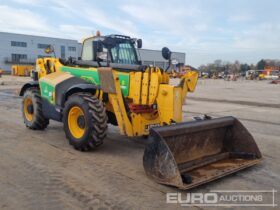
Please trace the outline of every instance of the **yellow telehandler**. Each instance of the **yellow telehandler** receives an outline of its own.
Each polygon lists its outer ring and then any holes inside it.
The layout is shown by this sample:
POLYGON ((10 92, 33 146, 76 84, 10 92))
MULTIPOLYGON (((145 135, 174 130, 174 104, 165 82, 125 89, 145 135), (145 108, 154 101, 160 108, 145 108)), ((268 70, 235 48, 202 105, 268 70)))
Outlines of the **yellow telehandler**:
MULTIPOLYGON (((36 62, 36 69, 32 74, 33 80, 23 86, 20 92, 22 99, 22 112, 25 125, 31 129, 45 129, 49 123, 49 119, 63 122, 66 136, 73 147, 78 150, 85 151, 96 148, 102 144, 105 137, 108 123, 118 126, 121 134, 132 137, 149 135, 150 141, 144 152, 143 163, 146 174, 156 182, 177 187, 183 189, 188 189, 219 178, 256 164, 261 161, 261 154, 253 138, 244 126, 235 117, 227 117, 187 122, 182 122, 182 107, 188 92, 193 92, 197 83, 198 75, 196 71, 188 71, 181 79, 179 85, 170 85, 168 75, 165 69, 142 65, 138 58, 136 45, 139 49, 142 45, 142 41, 121 35, 113 35, 103 36, 99 34, 84 40, 81 58, 76 60, 71 58, 64 60, 53 57, 43 58, 38 58, 36 62)), ((171 51, 166 47, 161 51, 164 58, 171 63, 171 51)), ((49 47, 45 52, 52 53, 53 49, 49 47)))

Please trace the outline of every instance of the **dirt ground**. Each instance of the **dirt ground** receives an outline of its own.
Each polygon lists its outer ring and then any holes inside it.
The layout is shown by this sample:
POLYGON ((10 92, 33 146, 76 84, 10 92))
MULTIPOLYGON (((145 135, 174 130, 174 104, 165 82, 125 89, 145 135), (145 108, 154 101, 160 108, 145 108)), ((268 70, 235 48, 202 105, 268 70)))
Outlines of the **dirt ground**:
MULTIPOLYGON (((34 131, 27 129, 23 123, 20 110, 21 100, 17 95, 17 91, 28 78, 4 76, 0 79, 0 209, 25 209, 29 210, 36 209, 106 209, 175 209, 186 208, 176 204, 166 204, 166 192, 176 192, 187 193, 174 188, 160 185, 147 178, 143 170, 142 159, 146 139, 137 138, 132 140, 118 134, 118 128, 110 126, 104 144, 95 151, 83 153, 74 150, 69 144, 64 134, 62 124, 52 121, 46 131, 34 131)), ((222 179, 207 184, 193 190, 190 192, 208 192, 212 190, 280 190, 280 85, 273 85, 266 81, 247 81, 199 80, 195 93, 190 94, 184 107, 184 120, 190 120, 194 116, 206 113, 213 116, 225 116, 230 115, 238 117, 253 135, 263 155, 264 159, 261 164, 222 179)), ((187 209, 214 209, 212 208, 194 206, 187 209)), ((274 202, 279 203, 279 191, 274 202)), ((254 209, 265 209, 262 207, 254 209)))

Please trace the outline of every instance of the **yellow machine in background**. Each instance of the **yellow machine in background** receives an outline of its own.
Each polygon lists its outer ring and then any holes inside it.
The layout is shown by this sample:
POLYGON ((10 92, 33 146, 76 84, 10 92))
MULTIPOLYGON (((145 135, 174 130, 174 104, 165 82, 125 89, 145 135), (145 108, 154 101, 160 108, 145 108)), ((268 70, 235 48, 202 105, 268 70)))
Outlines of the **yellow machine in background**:
POLYGON ((266 79, 265 78, 265 74, 263 72, 259 74, 257 79, 260 80, 266 79))
POLYGON ((11 75, 16 76, 30 76, 31 74, 31 72, 34 67, 35 66, 29 65, 13 65, 11 68, 11 75))

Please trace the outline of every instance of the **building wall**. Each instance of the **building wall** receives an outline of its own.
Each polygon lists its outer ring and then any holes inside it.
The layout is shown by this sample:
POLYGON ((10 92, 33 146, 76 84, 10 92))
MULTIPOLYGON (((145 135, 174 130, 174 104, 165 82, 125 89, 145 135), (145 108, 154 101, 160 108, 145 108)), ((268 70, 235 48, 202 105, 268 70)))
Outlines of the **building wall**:
MULTIPOLYGON (((162 57, 162 53, 161 50, 140 49, 139 49, 140 59, 144 65, 149 65, 158 66, 164 68, 166 68, 168 65, 168 61, 167 61, 162 57)), ((174 59, 176 59, 178 61, 179 65, 184 65, 185 63, 185 53, 176 52, 172 52, 171 58, 174 59)), ((171 69, 172 68, 176 69, 178 65, 171 65, 171 69)))
POLYGON ((74 40, 45 37, 28 35, 0 32, 0 68, 6 71, 11 71, 11 65, 24 64, 30 64, 34 63, 36 59, 40 56, 47 56, 44 51, 44 48, 39 48, 38 44, 40 45, 44 44, 45 45, 51 45, 54 47, 55 51, 57 57, 62 57, 63 54, 61 50, 61 46, 65 46, 65 58, 71 57, 78 58, 81 52, 81 44, 78 43, 78 41, 74 40), (19 54, 22 55, 27 55, 25 56, 18 56, 19 54), (19 57, 24 57, 20 59, 18 59, 19 57), (18 45, 20 46, 13 46, 18 45), (75 51, 72 50, 75 49, 75 51))

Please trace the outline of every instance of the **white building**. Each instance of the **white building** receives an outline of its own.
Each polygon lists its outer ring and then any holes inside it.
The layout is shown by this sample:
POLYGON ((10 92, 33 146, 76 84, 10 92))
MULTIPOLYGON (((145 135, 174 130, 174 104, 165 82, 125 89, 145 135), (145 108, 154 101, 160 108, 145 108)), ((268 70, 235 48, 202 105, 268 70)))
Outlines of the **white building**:
POLYGON ((53 46, 57 57, 64 58, 72 57, 77 58, 80 56, 81 50, 81 44, 77 40, 73 40, 56 38, 37 36, 19 34, 0 32, 0 68, 6 71, 11 71, 11 65, 28 64, 34 64, 37 58, 47 56, 43 50, 49 45, 53 46))
MULTIPOLYGON (((139 49, 140 59, 144 65, 151 65, 160 67, 164 69, 168 67, 168 61, 167 61, 162 57, 162 53, 161 50, 140 49, 139 49)), ((172 52, 171 58, 173 59, 171 60, 176 60, 178 64, 174 65, 171 64, 170 68, 176 69, 180 66, 186 65, 185 64, 185 57, 186 57, 185 53, 177 52, 172 52)), ((173 50, 171 49, 170 49, 171 51, 173 50)))
MULTIPOLYGON (((43 51, 47 46, 52 45, 54 48, 57 57, 62 58, 69 58, 70 56, 77 59, 81 56, 81 52, 82 46, 77 40, 64 39, 39 36, 27 35, 11 33, 4 32, 0 32, 0 69, 7 71, 11 71, 11 65, 29 65, 27 64, 33 65, 38 57, 49 56, 43 51)), ((164 68, 168 67, 168 62, 165 60, 163 58, 160 50, 139 49, 140 59, 144 65, 149 65, 158 66, 164 68)), ((170 67, 174 68, 185 64, 185 53, 173 52, 171 58, 177 60, 178 64, 170 67)))

